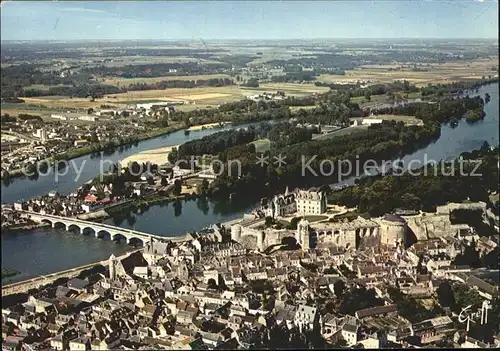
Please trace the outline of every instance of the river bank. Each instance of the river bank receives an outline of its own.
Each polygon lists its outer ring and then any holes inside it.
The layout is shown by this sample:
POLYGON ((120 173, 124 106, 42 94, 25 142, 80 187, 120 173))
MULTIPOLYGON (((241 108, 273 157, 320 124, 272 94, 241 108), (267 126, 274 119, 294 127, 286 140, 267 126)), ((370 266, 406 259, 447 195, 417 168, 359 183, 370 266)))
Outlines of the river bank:
POLYGON ((168 156, 171 151, 175 148, 179 148, 179 145, 174 145, 145 151, 129 156, 119 162, 124 166, 126 166, 131 163, 136 162, 140 164, 149 162, 152 164, 162 165, 168 162, 168 156))
MULTIPOLYGON (((223 130, 228 130, 234 128, 234 126, 230 126, 220 129, 206 129, 192 132, 186 136, 182 130, 165 134, 133 144, 126 148, 121 147, 117 148, 111 153, 90 154, 73 159, 69 164, 67 168, 57 171, 52 166, 45 174, 35 177, 24 177, 9 181, 2 182, 1 187, 1 200, 2 204, 11 204, 15 202, 22 201, 38 196, 42 196, 55 189, 62 194, 68 194, 72 192, 77 188, 92 179, 97 175, 108 171, 111 164, 116 163, 129 156, 145 151, 162 147, 179 145, 192 140, 201 138, 223 130)), ((253 125, 251 124, 244 124, 237 127, 243 127, 253 125)))
POLYGON ((206 129, 210 129, 221 128, 229 125, 233 123, 228 121, 227 121, 225 122, 220 122, 204 124, 200 125, 190 126, 190 127, 186 129, 191 132, 192 131, 196 131, 206 129))
MULTIPOLYGON (((22 169, 17 169, 7 172, 2 172, 0 180, 3 181, 7 181, 26 176, 33 177, 37 176, 37 170, 45 170, 41 166, 53 167, 60 161, 67 161, 98 152, 106 151, 110 151, 109 148, 102 144, 97 144, 83 147, 67 151, 53 156, 40 161, 31 169, 26 168, 22 169)), ((169 127, 171 126, 142 134, 132 140, 128 140, 121 142, 117 139, 111 139, 113 151, 120 147, 131 145, 138 142, 158 137, 158 136, 167 135, 184 129, 180 126, 174 127, 169 127)))
POLYGON ((22 223, 10 225, 6 225, 2 226, 2 231, 4 230, 8 230, 12 232, 16 232, 20 233, 24 232, 28 232, 34 229, 41 228, 45 228, 50 227, 50 224, 46 223, 36 223, 32 222, 34 223, 22 223))

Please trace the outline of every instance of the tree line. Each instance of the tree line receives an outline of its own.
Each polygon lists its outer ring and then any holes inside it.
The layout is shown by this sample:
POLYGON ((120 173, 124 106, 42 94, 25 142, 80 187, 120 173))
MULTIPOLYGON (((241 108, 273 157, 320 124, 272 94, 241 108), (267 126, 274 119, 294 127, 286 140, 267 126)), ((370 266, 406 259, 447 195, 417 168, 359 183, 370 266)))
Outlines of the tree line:
MULTIPOLYGON (((419 169, 421 175, 413 175, 406 173, 402 175, 393 175, 364 177, 359 180, 357 186, 344 189, 329 196, 330 201, 344 206, 353 207, 357 206, 359 212, 366 212, 371 216, 379 216, 399 208, 434 212, 437 205, 443 205, 449 202, 458 202, 468 199, 472 201, 488 201, 488 192, 498 187, 498 147, 492 151, 486 143, 481 149, 478 158, 481 162, 479 168, 475 172, 481 177, 468 176, 477 165, 471 162, 463 165, 464 175, 449 176, 451 163, 438 164, 433 167, 428 166, 426 174, 423 167, 419 169)), ((459 174, 458 164, 454 164, 455 172, 459 174)))
POLYGON ((126 88, 128 91, 149 90, 163 90, 169 88, 192 88, 206 86, 214 87, 218 87, 230 85, 234 84, 231 78, 212 78, 205 80, 200 79, 194 80, 167 80, 149 84, 145 83, 135 83, 130 85, 126 88))
POLYGON ((211 184, 212 194, 224 196, 232 192, 245 194, 263 192, 281 188, 284 183, 294 187, 308 186, 331 183, 338 179, 339 172, 349 173, 345 167, 340 170, 337 166, 340 160, 349 160, 354 164, 358 159, 361 163, 368 159, 380 160, 393 158, 401 154, 425 145, 439 136, 440 130, 438 124, 429 124, 423 127, 410 126, 406 127, 401 123, 385 122, 380 125, 371 126, 364 132, 339 136, 335 138, 302 142, 275 149, 265 154, 272 160, 280 154, 286 161, 286 165, 279 167, 270 163, 265 167, 256 164, 255 148, 245 145, 229 148, 218 155, 222 162, 230 160, 239 160, 241 164, 241 177, 235 169, 224 169, 222 175, 211 184), (317 156, 309 164, 312 170, 318 174, 326 174, 330 176, 302 176, 303 156, 308 157, 317 156), (329 160, 331 163, 321 165, 322 160, 329 160), (323 172, 319 171, 322 166, 323 172))

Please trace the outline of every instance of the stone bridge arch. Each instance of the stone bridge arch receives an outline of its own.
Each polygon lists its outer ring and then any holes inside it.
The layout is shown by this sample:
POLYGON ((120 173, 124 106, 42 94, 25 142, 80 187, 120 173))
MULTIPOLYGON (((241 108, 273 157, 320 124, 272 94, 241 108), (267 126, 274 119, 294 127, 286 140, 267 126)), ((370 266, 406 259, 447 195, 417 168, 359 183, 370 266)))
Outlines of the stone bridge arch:
POLYGON ((104 229, 98 229, 100 230, 96 230, 95 234, 96 238, 101 238, 105 240, 111 240, 112 238, 112 234, 108 231, 110 230, 104 229))
POLYGON ((90 226, 86 226, 81 228, 81 233, 84 235, 91 235, 96 236, 97 232, 95 228, 90 226))
POLYGON ((145 241, 144 239, 140 237, 132 236, 133 237, 129 237, 127 242, 128 242, 129 245, 136 246, 144 246, 145 241))
POLYGON ((44 224, 43 223, 49 224, 52 227, 54 227, 53 221, 49 219, 43 218, 40 221, 40 223, 44 224))
POLYGON ((67 225, 67 231, 74 232, 76 232, 80 234, 82 233, 82 229, 81 228, 78 224, 72 223, 71 223, 67 225))
POLYGON ((111 235, 111 239, 114 241, 119 242, 127 242, 129 241, 128 237, 124 234, 120 233, 115 233, 111 235))
POLYGON ((63 229, 67 231, 68 230, 68 226, 67 226, 66 222, 59 220, 54 220, 52 224, 52 227, 55 229, 63 229))

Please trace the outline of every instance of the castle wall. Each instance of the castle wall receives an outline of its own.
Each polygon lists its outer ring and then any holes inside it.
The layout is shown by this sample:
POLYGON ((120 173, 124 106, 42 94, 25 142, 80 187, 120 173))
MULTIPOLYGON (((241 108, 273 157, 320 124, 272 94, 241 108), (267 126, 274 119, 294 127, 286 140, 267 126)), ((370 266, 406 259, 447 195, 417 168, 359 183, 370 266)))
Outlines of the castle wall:
POLYGON ((317 243, 332 243, 336 245, 346 247, 347 245, 350 247, 356 247, 356 229, 345 229, 326 228, 322 229, 313 231, 312 235, 316 236, 317 243))

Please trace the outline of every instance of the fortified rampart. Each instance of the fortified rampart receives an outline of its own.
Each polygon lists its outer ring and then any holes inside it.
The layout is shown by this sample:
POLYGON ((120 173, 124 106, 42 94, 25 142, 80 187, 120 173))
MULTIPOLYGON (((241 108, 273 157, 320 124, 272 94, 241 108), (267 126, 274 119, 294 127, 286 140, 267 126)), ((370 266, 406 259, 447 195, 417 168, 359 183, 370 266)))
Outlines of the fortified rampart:
MULTIPOLYGON (((110 260, 104 260, 89 264, 53 273, 36 277, 31 279, 2 286, 2 296, 5 296, 17 293, 24 293, 31 289, 35 289, 47 284, 49 284, 61 278, 73 278, 79 275, 83 271, 87 269, 91 268, 97 265, 102 265, 107 266, 110 260)), ((139 249, 127 253, 119 257, 118 259, 122 259, 137 251, 141 251, 143 249, 139 249)))

